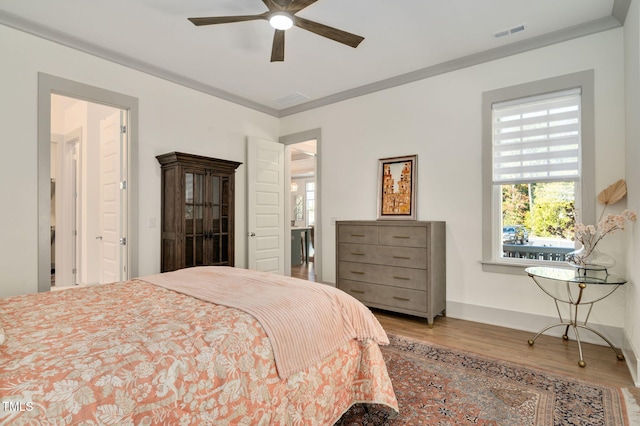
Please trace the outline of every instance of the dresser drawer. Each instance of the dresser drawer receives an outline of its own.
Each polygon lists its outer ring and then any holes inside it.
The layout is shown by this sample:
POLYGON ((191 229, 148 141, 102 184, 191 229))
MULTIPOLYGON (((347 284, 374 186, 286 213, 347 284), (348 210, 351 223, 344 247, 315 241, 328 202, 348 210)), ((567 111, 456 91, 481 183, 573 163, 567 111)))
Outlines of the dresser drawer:
POLYGON ((378 227, 370 225, 340 225, 338 228, 337 239, 339 243, 350 243, 373 244, 378 244, 378 227))
POLYGON ((371 283, 379 284, 424 291, 427 287, 427 271, 423 269, 404 268, 340 261, 338 267, 338 279, 371 283))
POLYGON ((378 238, 379 244, 384 245, 410 247, 414 247, 427 248, 427 227, 392 226, 380 226, 378 233, 378 238))
POLYGON ((367 305, 391 310, 396 309, 407 310, 424 313, 427 309, 427 295, 426 291, 398 288, 389 286, 345 280, 341 280, 339 288, 367 305))
POLYGON ((348 261, 352 262, 383 265, 421 269, 426 269, 427 261, 427 249, 408 247, 400 247, 378 246, 340 243, 338 246, 339 254, 338 261, 348 261))

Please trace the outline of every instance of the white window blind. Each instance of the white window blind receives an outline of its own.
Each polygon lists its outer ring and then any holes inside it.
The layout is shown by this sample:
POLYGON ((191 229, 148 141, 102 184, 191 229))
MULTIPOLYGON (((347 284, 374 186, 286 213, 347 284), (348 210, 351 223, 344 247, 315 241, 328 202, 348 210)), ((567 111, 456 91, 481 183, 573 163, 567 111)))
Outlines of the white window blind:
POLYGON ((580 178, 580 169, 581 89, 571 90, 494 104, 492 108, 493 124, 493 184, 511 184, 548 181, 574 181, 580 178))

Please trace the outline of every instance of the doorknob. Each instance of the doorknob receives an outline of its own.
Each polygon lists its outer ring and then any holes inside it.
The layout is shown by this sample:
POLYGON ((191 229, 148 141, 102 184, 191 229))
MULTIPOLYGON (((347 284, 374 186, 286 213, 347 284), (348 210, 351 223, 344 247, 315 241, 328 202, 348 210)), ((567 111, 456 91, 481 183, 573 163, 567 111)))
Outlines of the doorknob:
POLYGON ((256 236, 255 232, 252 232, 248 234, 250 237, 255 237, 256 236))
POLYGON ((103 237, 101 236, 96 236, 96 240, 102 240, 103 237))

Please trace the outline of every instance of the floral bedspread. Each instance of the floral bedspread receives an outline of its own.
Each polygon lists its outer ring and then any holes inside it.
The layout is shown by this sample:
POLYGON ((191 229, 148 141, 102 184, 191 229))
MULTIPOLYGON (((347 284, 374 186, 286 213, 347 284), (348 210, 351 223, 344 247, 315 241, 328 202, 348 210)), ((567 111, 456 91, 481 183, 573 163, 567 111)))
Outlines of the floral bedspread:
POLYGON ((318 364, 283 379, 278 378, 270 342, 257 320, 241 311, 206 302, 137 280, 125 282, 0 299, 0 315, 7 339, 0 347, 0 425, 41 424, 50 425, 332 425, 353 403, 368 402, 386 405, 397 411, 397 403, 380 350, 376 343, 351 341, 318 364))

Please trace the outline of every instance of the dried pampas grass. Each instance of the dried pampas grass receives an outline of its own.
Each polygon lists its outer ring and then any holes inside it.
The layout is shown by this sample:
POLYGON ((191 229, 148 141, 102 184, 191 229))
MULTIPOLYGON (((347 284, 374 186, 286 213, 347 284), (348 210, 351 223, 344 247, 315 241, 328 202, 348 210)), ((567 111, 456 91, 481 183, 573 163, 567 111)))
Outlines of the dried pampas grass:
POLYGON ((607 205, 615 204, 619 201, 626 195, 627 191, 626 184, 625 180, 621 179, 616 182, 605 189, 598 194, 598 201, 606 206, 607 205))

